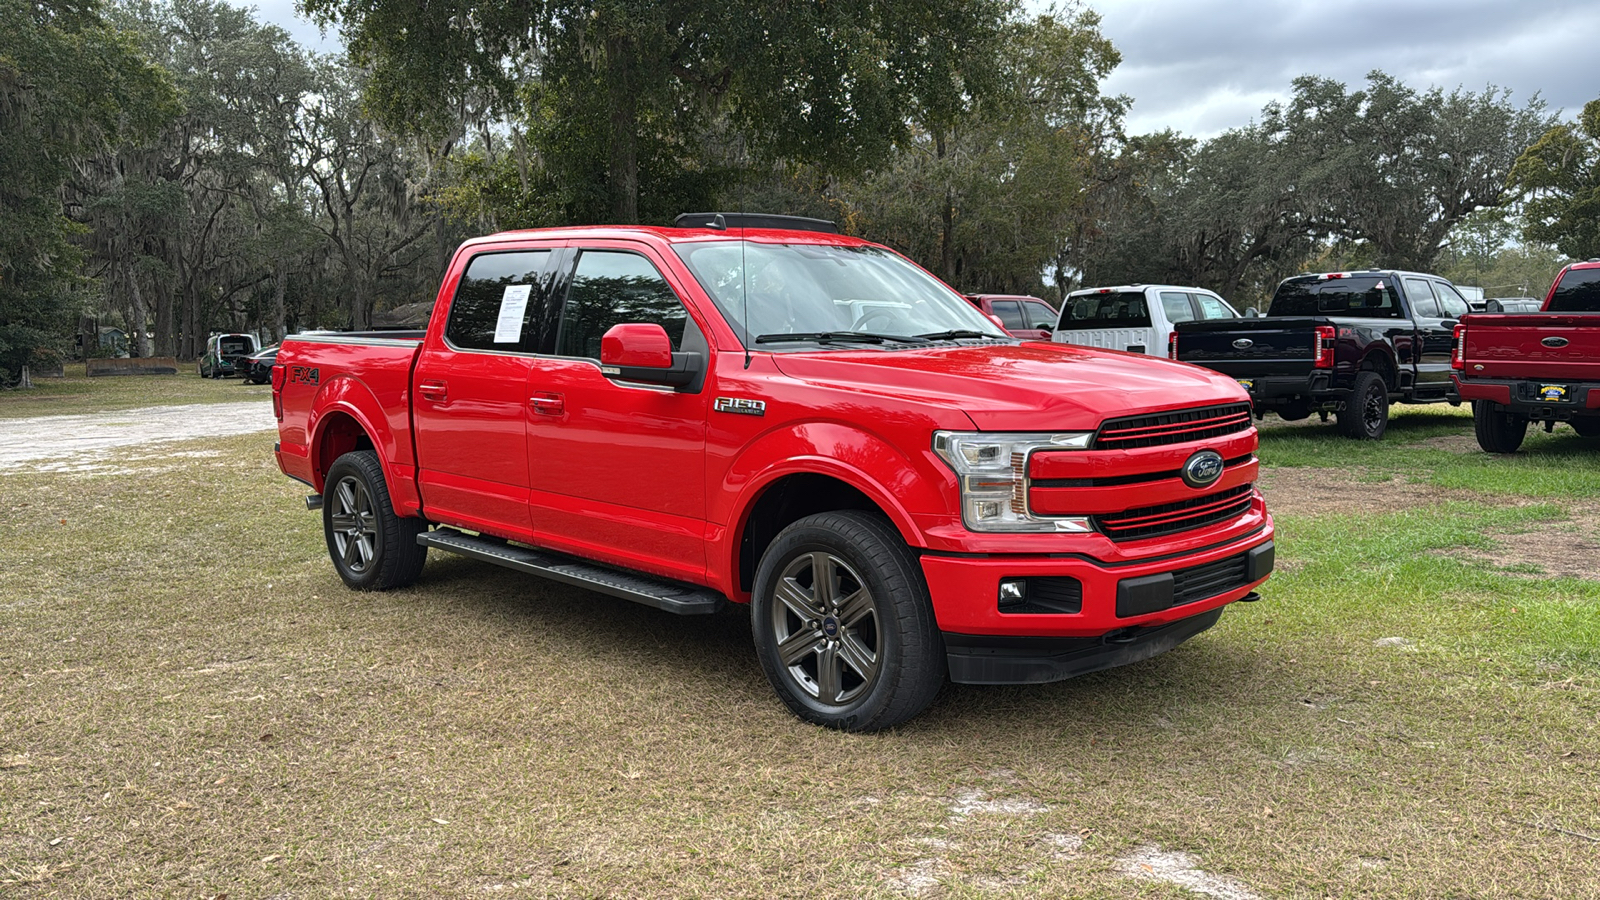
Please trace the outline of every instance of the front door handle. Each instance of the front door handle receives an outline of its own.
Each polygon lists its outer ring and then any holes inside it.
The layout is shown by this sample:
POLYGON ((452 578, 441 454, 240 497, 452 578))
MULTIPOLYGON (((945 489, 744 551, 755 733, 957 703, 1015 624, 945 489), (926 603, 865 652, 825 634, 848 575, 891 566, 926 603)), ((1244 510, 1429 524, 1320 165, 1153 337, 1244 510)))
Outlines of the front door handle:
POLYGON ((564 399, 560 393, 538 392, 529 398, 528 403, 537 413, 548 415, 561 415, 564 411, 564 399))
POLYGON ((446 382, 439 380, 428 380, 418 383, 418 391, 424 399, 439 403, 445 402, 447 397, 447 387, 446 382))

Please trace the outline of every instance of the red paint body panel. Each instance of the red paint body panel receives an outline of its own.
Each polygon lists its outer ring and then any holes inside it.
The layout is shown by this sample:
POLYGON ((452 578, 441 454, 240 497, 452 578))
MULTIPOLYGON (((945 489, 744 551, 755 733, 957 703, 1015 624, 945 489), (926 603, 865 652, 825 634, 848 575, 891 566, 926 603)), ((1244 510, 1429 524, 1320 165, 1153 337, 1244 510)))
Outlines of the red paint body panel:
MULTIPOLYGON (((867 246, 856 239, 810 232, 671 229, 616 227, 514 232, 471 241, 456 252, 422 343, 370 335, 303 335, 284 342, 279 365, 319 369, 318 385, 284 379, 279 459, 284 472, 320 487, 328 464, 319 429, 348 415, 378 450, 401 512, 710 587, 737 601, 749 599, 740 581, 740 552, 752 511, 770 486, 790 475, 822 475, 851 485, 887 516, 910 546, 920 549, 940 628, 972 634, 1079 636, 1184 618, 1239 598, 1247 588, 1125 622, 1114 617, 1117 580, 1224 559, 1272 540, 1273 526, 1257 495, 1246 514, 1165 537, 1116 542, 1100 533, 979 533, 963 523, 958 477, 933 448, 934 432, 1093 432, 1108 419, 1248 401, 1236 381, 1209 370, 1150 357, 1051 343, 971 345, 749 353, 670 246, 679 241, 753 240, 798 244, 867 246), (535 354, 458 351, 444 340, 444 322, 466 266, 477 251, 535 248, 626 248, 648 257, 677 294, 709 346, 701 390, 683 391, 618 382, 604 375, 597 361, 535 354), (1001 615, 995 601, 999 577, 1067 574, 1084 582, 1084 610, 1079 615, 1001 615), (713 406, 718 397, 763 403, 761 414, 733 414, 713 406)), ((1252 428, 1223 437, 1141 449, 1035 453, 1028 474, 1035 479, 1118 479, 1127 484, 1032 489, 1037 514, 1088 515, 1198 497, 1255 480, 1257 432, 1252 428), (1218 483, 1200 491, 1178 481, 1176 471, 1199 449, 1213 449, 1232 462, 1218 483)))

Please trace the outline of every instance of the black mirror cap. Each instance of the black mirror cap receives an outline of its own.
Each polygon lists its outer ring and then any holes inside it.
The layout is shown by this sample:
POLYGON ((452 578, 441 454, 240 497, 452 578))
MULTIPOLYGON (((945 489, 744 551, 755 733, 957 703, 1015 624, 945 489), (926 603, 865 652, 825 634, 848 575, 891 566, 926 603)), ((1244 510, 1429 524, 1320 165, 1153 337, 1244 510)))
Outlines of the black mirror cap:
POLYGON ((682 213, 674 219, 674 226, 680 228, 706 228, 720 230, 731 228, 759 228, 796 230, 835 234, 840 233, 837 224, 832 221, 806 217, 756 213, 706 213, 682 213))
POLYGON ((691 392, 697 392, 703 380, 704 358, 699 352, 672 352, 672 366, 663 368, 600 365, 602 375, 613 380, 670 386, 691 392))

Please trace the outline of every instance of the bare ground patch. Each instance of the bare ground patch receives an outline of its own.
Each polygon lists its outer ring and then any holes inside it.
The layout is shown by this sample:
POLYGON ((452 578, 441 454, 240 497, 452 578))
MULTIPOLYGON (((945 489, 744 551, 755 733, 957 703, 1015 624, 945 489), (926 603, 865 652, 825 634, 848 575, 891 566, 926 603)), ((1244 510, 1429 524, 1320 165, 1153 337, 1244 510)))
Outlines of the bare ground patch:
POLYGON ((1533 524, 1515 531, 1493 530, 1484 534, 1496 542, 1492 550, 1456 549, 1445 554, 1456 558, 1488 563, 1508 574, 1538 577, 1566 577, 1600 581, 1600 502, 1573 503, 1567 507, 1568 517, 1533 524))
POLYGON ((1258 483, 1266 499, 1269 511, 1279 515, 1308 516, 1390 513, 1455 501, 1475 502, 1503 506, 1525 506, 1539 501, 1528 498, 1490 494, 1414 481, 1403 475, 1369 476, 1364 469, 1300 468, 1264 469, 1258 483))

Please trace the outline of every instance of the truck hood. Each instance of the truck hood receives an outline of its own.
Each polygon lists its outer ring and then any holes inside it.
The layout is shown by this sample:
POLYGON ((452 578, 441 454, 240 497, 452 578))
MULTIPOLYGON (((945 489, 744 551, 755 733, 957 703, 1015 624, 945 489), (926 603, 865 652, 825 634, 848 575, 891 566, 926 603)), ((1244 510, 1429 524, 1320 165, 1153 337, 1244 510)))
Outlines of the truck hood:
POLYGON ((1093 431, 1104 419, 1231 402, 1248 402, 1248 396, 1235 381, 1206 369, 1145 355, 1053 343, 1025 342, 1014 345, 946 346, 923 349, 858 351, 851 350, 774 354, 775 365, 788 377, 826 387, 881 395, 961 410, 983 431, 1093 431))

